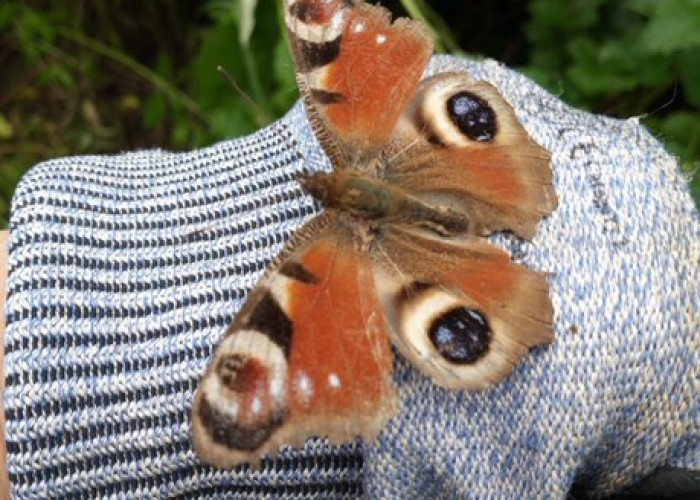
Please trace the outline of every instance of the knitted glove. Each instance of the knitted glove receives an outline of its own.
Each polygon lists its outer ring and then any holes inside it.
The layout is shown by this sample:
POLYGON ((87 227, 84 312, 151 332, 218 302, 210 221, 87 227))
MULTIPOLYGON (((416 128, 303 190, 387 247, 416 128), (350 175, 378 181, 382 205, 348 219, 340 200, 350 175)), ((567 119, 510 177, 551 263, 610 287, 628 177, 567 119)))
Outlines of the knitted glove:
POLYGON ((541 224, 532 244, 504 234, 492 238, 528 266, 551 273, 551 293, 556 313, 556 343, 533 351, 508 380, 482 393, 451 392, 438 388, 397 355, 395 372, 402 408, 372 447, 357 442, 335 448, 315 439, 299 450, 286 448, 256 471, 244 466, 233 471, 215 470, 199 463, 190 444, 189 410, 194 390, 215 346, 251 288, 294 230, 320 209, 293 179, 297 171, 331 168, 298 105, 278 122, 251 136, 188 153, 144 151, 120 155, 64 158, 41 164, 25 176, 15 195, 11 228, 6 341, 6 395, 8 461, 13 499, 76 498, 360 498, 565 498, 575 482, 596 496, 624 488, 660 466, 700 470, 698 401, 700 221, 676 162, 635 120, 613 120, 574 111, 521 76, 493 62, 475 63, 448 57, 434 57, 431 72, 467 69, 474 77, 491 81, 511 103, 531 136, 551 152, 559 208, 541 224))

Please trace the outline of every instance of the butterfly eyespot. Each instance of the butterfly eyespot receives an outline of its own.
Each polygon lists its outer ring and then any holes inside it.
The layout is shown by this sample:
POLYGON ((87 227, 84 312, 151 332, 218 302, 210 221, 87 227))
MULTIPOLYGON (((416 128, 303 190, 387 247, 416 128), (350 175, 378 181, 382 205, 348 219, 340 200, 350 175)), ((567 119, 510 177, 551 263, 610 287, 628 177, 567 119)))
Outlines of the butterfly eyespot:
POLYGON ((490 325, 484 316, 477 310, 464 307, 449 310, 433 321, 428 331, 430 340, 440 355, 448 361, 455 364, 472 364, 487 353, 492 335, 490 325))
POLYGON ((472 93, 464 91, 456 94, 449 98, 447 102, 447 112, 453 122, 465 136, 474 141, 479 142, 488 142, 494 139, 497 132, 497 122, 495 112, 488 102, 472 93))
POLYGON ((267 383, 268 377, 268 369, 254 359, 237 354, 232 354, 221 359, 218 363, 216 368, 218 376, 225 387, 232 391, 242 393, 263 385, 267 383))

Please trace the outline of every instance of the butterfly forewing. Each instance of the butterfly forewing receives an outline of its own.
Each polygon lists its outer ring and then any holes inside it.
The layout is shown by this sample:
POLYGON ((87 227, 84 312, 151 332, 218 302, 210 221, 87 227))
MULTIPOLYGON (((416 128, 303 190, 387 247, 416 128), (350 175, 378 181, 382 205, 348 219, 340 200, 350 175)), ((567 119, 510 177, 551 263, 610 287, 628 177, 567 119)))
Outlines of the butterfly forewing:
POLYGON ((285 2, 285 17, 299 84, 315 133, 337 168, 350 167, 361 168, 374 157, 392 136, 399 117, 413 98, 432 51, 432 40, 423 24, 402 18, 392 24, 389 12, 380 7, 345 1, 330 2, 321 0, 292 0, 285 2))
POLYGON ((273 268, 254 290, 234 323, 222 340, 196 394, 192 416, 195 447, 203 460, 221 467, 231 467, 242 462, 256 462, 262 454, 275 452, 282 445, 302 445, 309 436, 329 437, 334 444, 349 441, 359 435, 372 439, 396 411, 395 390, 391 381, 391 356, 383 313, 376 294, 368 256, 356 251, 347 228, 327 214, 308 224, 300 231, 273 268))

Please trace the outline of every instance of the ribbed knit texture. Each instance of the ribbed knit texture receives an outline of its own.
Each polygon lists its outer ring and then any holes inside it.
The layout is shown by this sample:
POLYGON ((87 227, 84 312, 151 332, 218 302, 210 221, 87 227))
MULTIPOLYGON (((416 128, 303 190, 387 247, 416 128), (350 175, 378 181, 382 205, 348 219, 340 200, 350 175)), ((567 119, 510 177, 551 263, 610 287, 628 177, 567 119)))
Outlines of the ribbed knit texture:
POLYGON ((15 194, 11 226, 5 398, 10 477, 14 499, 75 498, 356 498, 365 495, 382 498, 564 498, 573 481, 585 482, 596 495, 622 488, 662 465, 700 469, 698 394, 700 335, 700 221, 676 162, 635 120, 617 121, 574 111, 521 76, 492 62, 473 63, 437 56, 431 70, 468 68, 474 76, 494 82, 511 103, 533 138, 552 152, 559 209, 541 225, 533 244, 502 235, 493 238, 530 267, 550 272, 556 319, 556 344, 535 350, 506 382, 482 393, 454 393, 439 389, 399 357, 395 369, 403 407, 365 459, 362 442, 333 449, 317 439, 301 450, 285 450, 277 461, 267 460, 260 470, 218 471, 199 464, 190 443, 188 414, 196 384, 217 342, 265 268, 295 229, 319 209, 293 179, 295 172, 330 168, 299 106, 275 124, 251 136, 188 153, 145 151, 113 156, 69 157, 40 164, 23 179, 15 194))

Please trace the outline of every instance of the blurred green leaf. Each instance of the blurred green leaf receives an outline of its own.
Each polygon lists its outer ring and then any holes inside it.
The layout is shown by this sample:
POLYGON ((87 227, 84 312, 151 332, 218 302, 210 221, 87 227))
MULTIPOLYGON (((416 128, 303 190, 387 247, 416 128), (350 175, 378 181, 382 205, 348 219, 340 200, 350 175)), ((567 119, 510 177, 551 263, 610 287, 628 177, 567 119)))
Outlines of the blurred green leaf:
POLYGON ((167 102, 163 95, 159 93, 153 93, 148 99, 142 110, 142 122, 145 128, 152 128, 163 121, 165 117, 167 109, 167 102))
POLYGON ((683 86, 684 94, 693 105, 700 110, 700 48, 695 50, 688 50, 681 53, 678 58, 678 68, 683 86))
POLYGON ((9 28, 17 19, 21 6, 11 2, 0 5, 0 30, 4 30, 9 28))
POLYGON ((272 97, 274 108, 282 110, 291 106, 298 96, 298 91, 291 53, 288 46, 285 38, 279 38, 275 48, 272 67, 273 71, 272 75, 278 89, 272 97))
POLYGON ((60 85, 65 88, 72 88, 75 84, 75 73, 70 68, 63 64, 47 64, 41 74, 38 81, 46 85, 60 85))
POLYGON ((569 50, 573 57, 573 62, 568 71, 568 76, 579 90, 590 96, 626 92, 645 86, 656 86, 668 84, 671 79, 671 68, 672 60, 661 56, 646 54, 640 51, 637 40, 630 38, 622 38, 599 45, 589 38, 580 37, 569 43, 569 50), (637 64, 640 59, 644 60, 647 64, 641 67, 637 64))
POLYGON ((676 51, 695 48, 700 48, 700 0, 665 0, 656 2, 654 15, 645 29, 641 32, 641 40, 650 52, 655 52, 668 55, 676 51))
POLYGON ((612 51, 606 51, 589 39, 581 37, 572 41, 569 45, 569 50, 574 56, 574 61, 567 71, 567 75, 573 84, 586 95, 593 96, 610 92, 620 92, 634 89, 638 83, 638 79, 621 71, 618 65, 618 60, 612 51))
POLYGON ((257 4, 257 0, 240 0, 240 9, 241 11, 239 25, 239 39, 240 43, 244 48, 248 46, 252 34, 255 27, 256 18, 255 17, 255 11, 257 4))
POLYGON ((223 24, 225 25, 235 21, 238 14, 240 12, 238 8, 240 0, 209 0, 203 3, 203 11, 217 24, 223 24))
POLYGON ((658 122, 658 129, 660 130, 668 148, 673 152, 683 158, 697 158, 700 154, 700 114, 687 112, 677 112, 671 114, 658 122))
POLYGON ((14 132, 12 124, 8 122, 4 115, 0 114, 0 139, 8 139, 13 136, 14 132))

